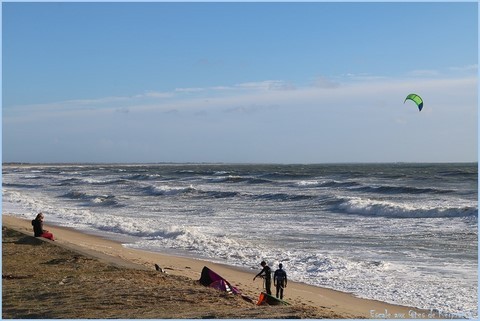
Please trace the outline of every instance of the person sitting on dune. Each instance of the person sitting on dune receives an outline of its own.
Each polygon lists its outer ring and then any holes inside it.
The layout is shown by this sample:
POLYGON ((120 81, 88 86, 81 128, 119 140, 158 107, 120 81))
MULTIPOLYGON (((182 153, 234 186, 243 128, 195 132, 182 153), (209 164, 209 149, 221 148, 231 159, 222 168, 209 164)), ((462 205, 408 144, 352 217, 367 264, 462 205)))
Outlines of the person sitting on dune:
POLYGON ((54 238, 53 234, 48 231, 43 229, 43 221, 44 217, 43 213, 39 213, 33 221, 32 219, 32 224, 34 232, 34 236, 37 237, 43 237, 49 239, 53 241, 55 239, 54 238))

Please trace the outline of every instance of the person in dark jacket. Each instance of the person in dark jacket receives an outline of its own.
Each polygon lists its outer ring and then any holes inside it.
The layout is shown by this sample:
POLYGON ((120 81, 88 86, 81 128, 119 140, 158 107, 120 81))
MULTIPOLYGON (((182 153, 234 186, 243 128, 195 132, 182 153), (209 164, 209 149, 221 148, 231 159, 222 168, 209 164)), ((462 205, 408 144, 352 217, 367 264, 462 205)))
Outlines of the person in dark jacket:
POLYGON ((264 278, 265 281, 264 286, 265 284, 265 289, 267 294, 271 295, 271 270, 269 266, 268 266, 264 260, 263 262, 262 260, 261 265, 263 268, 253 279, 254 281, 257 277, 261 277, 264 278))
POLYGON ((287 275, 285 271, 283 269, 283 265, 281 262, 278 267, 279 267, 274 273, 274 286, 276 286, 276 297, 282 299, 283 299, 283 292, 287 285, 287 275))
POLYGON ((43 229, 43 223, 44 217, 43 213, 39 213, 33 221, 32 219, 32 224, 34 232, 34 236, 37 237, 43 237, 49 239, 53 241, 54 239, 53 234, 48 231, 43 229))

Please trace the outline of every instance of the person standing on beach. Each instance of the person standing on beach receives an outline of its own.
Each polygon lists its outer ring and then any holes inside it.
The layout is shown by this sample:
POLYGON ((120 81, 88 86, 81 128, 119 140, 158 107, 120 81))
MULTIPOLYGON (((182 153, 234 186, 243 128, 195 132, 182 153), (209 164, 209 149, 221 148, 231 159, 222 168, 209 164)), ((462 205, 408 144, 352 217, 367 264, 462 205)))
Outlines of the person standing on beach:
POLYGON ((281 262, 278 267, 279 267, 274 273, 274 286, 276 286, 276 296, 278 299, 280 294, 280 299, 283 299, 283 292, 287 285, 287 275, 285 271, 283 269, 283 265, 281 262))
POLYGON ((267 294, 271 295, 271 270, 269 266, 267 265, 265 261, 262 261, 260 265, 264 268, 252 279, 254 280, 258 277, 260 277, 264 278, 264 282, 265 288, 267 294))
POLYGON ((43 213, 39 213, 33 221, 32 219, 32 224, 34 232, 34 236, 37 237, 43 237, 49 239, 53 241, 54 239, 53 234, 48 231, 43 229, 43 223, 44 217, 43 213))

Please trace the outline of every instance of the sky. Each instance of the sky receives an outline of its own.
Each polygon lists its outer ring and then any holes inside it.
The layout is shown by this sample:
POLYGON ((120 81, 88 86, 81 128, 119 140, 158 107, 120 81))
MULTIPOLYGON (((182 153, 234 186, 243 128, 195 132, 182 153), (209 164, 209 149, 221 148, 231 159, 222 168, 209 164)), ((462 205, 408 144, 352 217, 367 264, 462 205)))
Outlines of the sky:
POLYGON ((478 6, 477 2, 377 3, 348 2, 266 3, 90 3, 38 3, 2 2, 2 162, 81 162, 132 163, 179 162, 272 163, 423 162, 476 162, 478 158, 478 6), (421 113, 413 102, 404 100, 409 93, 419 94, 425 101, 421 113))

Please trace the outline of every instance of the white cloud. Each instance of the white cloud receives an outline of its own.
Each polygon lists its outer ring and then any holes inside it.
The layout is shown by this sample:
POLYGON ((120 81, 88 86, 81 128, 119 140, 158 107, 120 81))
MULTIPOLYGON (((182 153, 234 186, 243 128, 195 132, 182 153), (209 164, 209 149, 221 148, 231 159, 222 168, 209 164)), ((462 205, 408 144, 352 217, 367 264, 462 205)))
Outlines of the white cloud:
POLYGON ((233 87, 225 86, 215 86, 210 88, 213 90, 220 91, 231 90, 232 88, 233 87))
POLYGON ((234 86, 234 87, 239 88, 253 90, 261 90, 265 91, 272 90, 277 90, 281 91, 286 90, 294 90, 295 86, 291 83, 280 80, 265 80, 267 81, 255 82, 241 83, 234 86))
POLYGON ((441 75, 441 73, 437 70, 433 70, 426 69, 422 70, 417 70, 411 71, 407 74, 413 77, 436 77, 441 75))
POLYGON ((429 69, 425 69, 413 70, 407 73, 408 76, 415 77, 423 78, 442 77, 451 77, 458 76, 462 74, 476 74, 478 71, 478 64, 470 64, 472 65, 459 66, 455 66, 451 67, 441 70, 429 69))
POLYGON ((313 85, 314 87, 323 88, 336 88, 340 86, 340 83, 332 80, 326 77, 320 76, 319 76, 313 81, 313 85))
POLYGON ((205 90, 204 88, 177 88, 176 87, 175 92, 186 93, 192 93, 201 92, 205 90))
POLYGON ((478 72, 478 64, 473 64, 464 66, 456 67, 450 67, 449 69, 453 71, 463 72, 467 72, 471 71, 474 72, 478 72))
POLYGON ((169 98, 174 97, 174 94, 170 92, 162 92, 148 91, 143 94, 137 95, 136 94, 135 98, 142 98, 146 97, 157 98, 169 98))
POLYGON ((342 79, 357 81, 371 81, 382 80, 387 79, 387 77, 379 75, 374 75, 367 73, 355 73, 357 74, 352 73, 348 73, 346 74, 341 76, 342 79))
POLYGON ((102 104, 119 102, 124 101, 129 99, 129 97, 103 97, 105 98, 89 99, 70 100, 62 102, 63 105, 91 105, 102 104))

